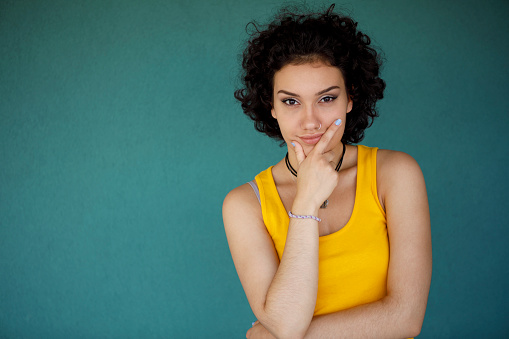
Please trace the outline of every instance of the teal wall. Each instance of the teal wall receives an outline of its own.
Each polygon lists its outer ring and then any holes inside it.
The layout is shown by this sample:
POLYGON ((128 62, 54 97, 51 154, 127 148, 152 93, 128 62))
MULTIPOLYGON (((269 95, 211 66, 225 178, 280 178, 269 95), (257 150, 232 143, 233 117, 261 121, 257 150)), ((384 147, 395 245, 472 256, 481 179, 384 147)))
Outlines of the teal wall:
MULTIPOLYGON (((193 0, 183 1, 1 1, 0 9, 0 338, 242 338, 254 319, 233 267, 222 225, 221 206, 225 194, 281 158, 285 151, 256 131, 233 98, 245 25, 252 18, 263 21, 282 3, 260 0, 250 2, 193 0)), ((388 85, 385 99, 380 104, 381 117, 368 132, 363 144, 407 151, 419 161, 427 180, 431 210, 434 252, 433 282, 421 338, 509 336, 509 246, 508 169, 509 89, 509 3, 505 1, 351 1, 343 5, 384 50, 387 61, 383 73, 388 85)))

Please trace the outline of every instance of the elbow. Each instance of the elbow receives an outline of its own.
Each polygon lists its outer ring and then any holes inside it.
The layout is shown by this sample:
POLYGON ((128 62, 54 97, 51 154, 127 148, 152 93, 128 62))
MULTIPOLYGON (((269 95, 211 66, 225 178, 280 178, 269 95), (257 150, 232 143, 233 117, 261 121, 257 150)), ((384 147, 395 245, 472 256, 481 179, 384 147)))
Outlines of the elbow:
POLYGON ((412 337, 410 338, 416 337, 420 334, 422 327, 424 318, 424 314, 423 310, 418 308, 419 309, 410 310, 406 313, 406 317, 404 317, 403 325, 404 335, 406 337, 412 337))
POLYGON ((391 331, 388 333, 392 333, 391 336, 402 338, 415 338, 420 334, 422 326, 422 321, 420 322, 414 319, 400 318, 397 322, 397 326, 393 326, 391 331))
POLYGON ((409 323, 406 329, 406 333, 405 337, 409 337, 413 338, 418 336, 420 334, 422 327, 422 321, 418 322, 419 321, 414 321, 413 323, 409 323))
POLYGON ((421 332, 422 327, 425 313, 425 305, 414 303, 405 303, 399 302, 393 299, 390 299, 393 304, 394 308, 390 308, 395 316, 394 321, 399 325, 393 328, 397 331, 393 334, 398 337, 411 338, 417 337, 421 332))

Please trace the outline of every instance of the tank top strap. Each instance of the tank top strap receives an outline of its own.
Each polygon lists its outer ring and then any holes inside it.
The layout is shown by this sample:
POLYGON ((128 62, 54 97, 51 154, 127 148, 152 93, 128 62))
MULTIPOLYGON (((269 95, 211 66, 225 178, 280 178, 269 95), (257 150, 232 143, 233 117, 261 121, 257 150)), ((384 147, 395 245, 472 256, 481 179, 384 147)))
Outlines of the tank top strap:
POLYGON ((369 147, 361 145, 357 145, 358 151, 357 170, 358 182, 359 184, 357 188, 359 190, 358 195, 361 199, 374 200, 382 213, 385 217, 385 212, 382 207, 378 198, 376 177, 377 173, 376 169, 377 167, 377 152, 378 148, 374 147, 369 147))
POLYGON ((259 202, 260 203, 261 203, 260 199, 260 195, 258 187, 255 180, 251 180, 253 181, 249 181, 248 183, 252 188, 255 194, 256 195, 259 202))

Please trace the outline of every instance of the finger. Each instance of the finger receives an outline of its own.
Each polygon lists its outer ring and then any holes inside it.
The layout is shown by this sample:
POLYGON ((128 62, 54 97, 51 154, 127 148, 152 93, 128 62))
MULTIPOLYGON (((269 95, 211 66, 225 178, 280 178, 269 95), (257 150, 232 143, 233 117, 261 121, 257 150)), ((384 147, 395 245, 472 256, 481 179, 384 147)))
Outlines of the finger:
POLYGON ((342 119, 337 119, 330 125, 326 131, 322 136, 319 141, 315 146, 313 150, 314 151, 323 154, 324 151, 328 146, 334 135, 339 129, 342 123, 342 119))
POLYGON ((306 158, 306 156, 302 147, 298 142, 294 141, 292 141, 292 145, 294 146, 294 151, 296 155, 299 166, 306 158))

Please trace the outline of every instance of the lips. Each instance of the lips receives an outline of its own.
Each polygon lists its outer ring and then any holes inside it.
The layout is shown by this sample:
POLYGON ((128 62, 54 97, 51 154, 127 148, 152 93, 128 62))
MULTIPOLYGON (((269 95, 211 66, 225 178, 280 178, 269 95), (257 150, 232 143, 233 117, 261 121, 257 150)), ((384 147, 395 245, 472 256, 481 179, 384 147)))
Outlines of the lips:
POLYGON ((316 133, 318 134, 314 134, 304 135, 299 137, 303 142, 309 145, 315 145, 321 138, 323 134, 324 133, 316 133))

